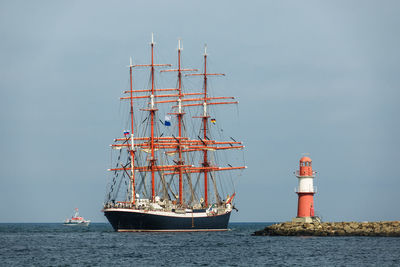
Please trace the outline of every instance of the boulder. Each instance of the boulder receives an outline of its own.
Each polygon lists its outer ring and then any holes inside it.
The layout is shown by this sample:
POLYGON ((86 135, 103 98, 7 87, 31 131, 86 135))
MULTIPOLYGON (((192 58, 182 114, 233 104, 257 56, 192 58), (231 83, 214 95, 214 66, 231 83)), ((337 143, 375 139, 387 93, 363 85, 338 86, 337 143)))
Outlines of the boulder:
POLYGON ((400 237, 400 221, 389 221, 385 222, 327 222, 323 223, 317 222, 306 223, 298 222, 286 222, 269 226, 262 230, 254 232, 253 235, 258 235, 262 236, 269 235, 292 236, 389 236, 400 237))

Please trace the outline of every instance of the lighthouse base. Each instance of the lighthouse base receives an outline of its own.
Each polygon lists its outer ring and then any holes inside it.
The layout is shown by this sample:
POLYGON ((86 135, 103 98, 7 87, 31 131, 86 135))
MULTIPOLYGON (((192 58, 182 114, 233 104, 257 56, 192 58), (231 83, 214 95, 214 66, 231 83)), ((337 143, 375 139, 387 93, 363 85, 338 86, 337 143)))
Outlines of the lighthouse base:
POLYGON ((292 222, 295 223, 308 223, 317 222, 321 222, 321 220, 318 216, 315 216, 311 217, 297 217, 292 219, 292 222))

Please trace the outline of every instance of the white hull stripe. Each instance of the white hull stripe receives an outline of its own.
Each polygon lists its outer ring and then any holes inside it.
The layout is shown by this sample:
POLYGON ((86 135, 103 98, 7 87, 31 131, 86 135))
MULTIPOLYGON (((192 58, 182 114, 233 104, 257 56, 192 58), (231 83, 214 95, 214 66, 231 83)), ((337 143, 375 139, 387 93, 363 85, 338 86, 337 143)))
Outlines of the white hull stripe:
POLYGON ((221 231, 228 231, 228 229, 192 229, 194 230, 189 229, 185 229, 167 230, 152 230, 134 229, 119 229, 116 231, 121 232, 203 232, 214 231, 212 232, 221 231))
MULTIPOLYGON (((190 218, 211 217, 214 215, 209 215, 208 216, 206 212, 196 213, 181 213, 183 214, 173 212, 157 211, 134 210, 131 209, 117 208, 110 208, 108 209, 104 209, 104 212, 127 212, 145 214, 163 216, 169 217, 190 218)), ((227 211, 226 213, 215 215, 213 216, 218 216, 223 215, 230 212, 231 211, 227 211)))

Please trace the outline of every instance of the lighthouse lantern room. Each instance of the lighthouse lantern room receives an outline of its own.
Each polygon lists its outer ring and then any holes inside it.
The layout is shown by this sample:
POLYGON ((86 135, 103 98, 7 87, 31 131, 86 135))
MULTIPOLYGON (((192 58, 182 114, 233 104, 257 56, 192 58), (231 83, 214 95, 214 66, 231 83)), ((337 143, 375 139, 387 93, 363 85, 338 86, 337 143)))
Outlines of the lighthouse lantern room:
POLYGON ((298 202, 297 217, 292 220, 294 222, 312 222, 316 220, 319 221, 320 219, 314 215, 314 202, 313 197, 316 192, 313 182, 315 177, 315 173, 312 169, 312 161, 309 157, 305 156, 300 159, 300 165, 299 170, 294 173, 298 179, 298 187, 296 188, 296 192, 298 195, 298 202))

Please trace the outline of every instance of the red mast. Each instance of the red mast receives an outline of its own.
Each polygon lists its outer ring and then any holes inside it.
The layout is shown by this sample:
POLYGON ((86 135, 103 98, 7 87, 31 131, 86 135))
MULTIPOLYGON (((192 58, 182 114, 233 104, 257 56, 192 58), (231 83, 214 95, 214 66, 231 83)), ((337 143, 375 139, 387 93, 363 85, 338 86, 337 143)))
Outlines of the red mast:
MULTIPOLYGON (((204 57, 204 73, 200 74, 188 74, 191 75, 202 75, 204 80, 204 86, 203 84, 204 89, 203 110, 203 116, 201 117, 203 122, 203 138, 204 146, 207 147, 207 142, 204 141, 208 139, 207 136, 207 126, 208 118, 211 116, 208 116, 207 111, 207 102, 208 98, 207 89, 207 76, 211 76, 209 75, 215 76, 220 75, 224 76, 226 74, 218 73, 207 73, 207 47, 205 44, 204 57)), ((208 206, 208 175, 210 164, 208 161, 208 151, 205 147, 205 149, 203 149, 203 162, 202 162, 204 177, 204 197, 205 205, 208 206)))
MULTIPOLYGON (((204 101, 203 105, 204 109, 203 116, 203 134, 204 132, 203 139, 206 140, 207 138, 207 124, 208 120, 207 111, 207 55, 206 48, 207 48, 205 45, 204 60, 204 101)), ((206 208, 208 205, 208 170, 204 168, 204 196, 206 208)), ((208 156, 208 152, 205 148, 203 151, 203 161, 202 165, 206 168, 209 167, 208 156)))
MULTIPOLYGON (((155 66, 172 66, 169 64, 154 64, 154 36, 152 32, 151 49, 151 64, 145 65, 134 65, 134 67, 142 67, 142 66, 151 68, 151 90, 143 90, 146 91, 150 91, 150 109, 144 109, 150 112, 151 122, 151 126, 150 145, 151 155, 150 160, 150 165, 149 167, 151 171, 151 188, 152 186, 151 195, 152 200, 154 203, 155 195, 155 173, 158 171, 156 167, 155 148, 155 142, 154 131, 155 123, 154 119, 155 117, 155 113, 158 109, 155 107, 155 103, 154 99, 155 97, 155 92, 158 91, 155 87, 154 82, 154 72, 155 66)), ((130 99, 137 98, 144 98, 148 96, 142 97, 134 97, 131 95, 130 99)), ((163 89, 166 90, 172 90, 170 89, 163 89)), ((131 92, 132 95, 132 89, 131 92)), ((176 89, 171 89, 174 90, 176 89)))
POLYGON ((130 58, 130 66, 129 64, 130 72, 130 102, 131 132, 131 147, 130 151, 131 159, 131 173, 132 193, 131 199, 133 206, 135 203, 135 195, 136 197, 135 190, 135 177, 134 162, 135 158, 134 145, 134 124, 133 103, 133 94, 132 96, 133 90, 133 82, 132 69, 133 67, 132 62, 132 58, 130 58))
POLYGON ((178 72, 178 101, 177 99, 178 105, 178 113, 169 113, 177 116, 178 124, 178 136, 177 140, 178 144, 177 147, 179 160, 176 162, 179 174, 179 204, 182 205, 183 203, 183 167, 184 161, 182 155, 182 125, 183 115, 185 114, 182 110, 182 104, 181 106, 183 96, 182 89, 182 71, 197 71, 197 69, 181 69, 181 43, 178 39, 178 68, 170 70, 164 70, 160 72, 178 72))
POLYGON ((154 42, 153 35, 152 33, 151 50, 151 107, 150 111, 151 117, 151 138, 150 142, 151 146, 151 157, 150 159, 151 177, 152 195, 151 193, 152 199, 153 203, 154 202, 155 196, 155 173, 154 169, 156 158, 155 160, 154 151, 154 117, 155 113, 154 104, 154 42))

